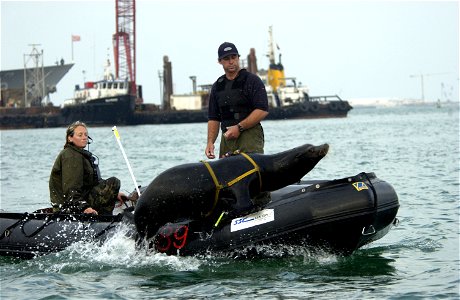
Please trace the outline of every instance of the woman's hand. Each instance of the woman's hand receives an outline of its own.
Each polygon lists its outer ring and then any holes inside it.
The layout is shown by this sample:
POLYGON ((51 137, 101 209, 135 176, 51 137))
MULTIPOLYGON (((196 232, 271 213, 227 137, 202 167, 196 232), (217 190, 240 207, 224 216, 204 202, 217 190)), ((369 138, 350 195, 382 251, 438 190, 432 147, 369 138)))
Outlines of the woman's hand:
POLYGON ((117 198, 121 203, 122 201, 122 203, 128 199, 126 195, 124 193, 120 192, 119 192, 117 196, 117 198))
POLYGON ((83 213, 88 214, 93 214, 98 215, 98 212, 92 208, 90 207, 86 208, 83 212, 83 213))

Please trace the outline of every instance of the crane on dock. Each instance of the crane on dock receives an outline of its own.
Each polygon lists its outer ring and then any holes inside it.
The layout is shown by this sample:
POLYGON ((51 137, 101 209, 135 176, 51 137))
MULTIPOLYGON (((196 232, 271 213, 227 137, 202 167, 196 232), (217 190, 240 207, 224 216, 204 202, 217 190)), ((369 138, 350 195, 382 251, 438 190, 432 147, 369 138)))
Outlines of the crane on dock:
POLYGON ((127 79, 130 84, 130 92, 136 96, 136 103, 142 103, 142 93, 140 85, 138 90, 136 83, 136 11, 135 0, 115 0, 116 14, 116 31, 113 35, 114 60, 115 62, 115 77, 122 79, 127 79))
POLYGON ((413 78, 420 78, 421 84, 421 100, 424 101, 425 101, 424 84, 424 78, 427 77, 439 75, 442 75, 449 74, 449 72, 444 72, 440 73, 436 73, 422 74, 423 73, 417 74, 413 74, 408 77, 413 78))

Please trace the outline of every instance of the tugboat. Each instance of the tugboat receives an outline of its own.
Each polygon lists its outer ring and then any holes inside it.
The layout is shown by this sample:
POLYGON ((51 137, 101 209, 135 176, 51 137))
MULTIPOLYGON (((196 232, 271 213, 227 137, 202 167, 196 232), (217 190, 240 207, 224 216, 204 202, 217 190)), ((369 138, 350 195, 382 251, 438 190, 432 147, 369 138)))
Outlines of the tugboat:
POLYGON ((272 28, 270 25, 269 30, 269 70, 258 70, 255 61, 255 52, 252 48, 248 60, 249 71, 257 73, 265 83, 270 107, 270 114, 266 117, 273 120, 280 119, 322 118, 333 117, 346 117, 348 112, 352 107, 346 100, 342 100, 338 95, 318 96, 311 97, 309 94, 309 88, 297 82, 296 77, 286 77, 284 71, 284 67, 281 62, 281 54, 279 54, 279 59, 277 64, 275 60, 275 51, 272 28))
POLYGON ((111 71, 109 59, 107 61, 104 73, 103 79, 99 81, 89 81, 84 83, 84 87, 76 85, 74 93, 74 98, 65 100, 61 113, 64 119, 65 124, 78 120, 94 125, 101 124, 105 125, 112 124, 129 124, 135 109, 138 90, 141 91, 141 87, 137 87, 133 92, 132 85, 127 79, 123 80, 116 78, 111 71))
MULTIPOLYGON (((257 68, 255 49, 251 48, 247 59, 241 59, 242 67, 247 69, 250 72, 259 76, 264 83, 267 93, 269 105, 269 113, 266 119, 271 120, 296 119, 327 118, 346 117, 348 113, 352 108, 348 101, 341 99, 338 95, 316 96, 310 96, 308 87, 299 83, 295 77, 286 77, 284 71, 284 67, 281 62, 281 54, 279 54, 279 61, 275 62, 275 50, 271 25, 269 28, 269 66, 268 70, 257 68)), ((180 95, 176 94, 165 94, 163 101, 163 111, 155 114, 162 117, 154 117, 154 113, 141 116, 150 123, 159 123, 163 122, 174 123, 207 122, 207 107, 209 100, 209 95, 212 85, 200 85, 202 91, 196 91, 196 76, 191 76, 193 83, 193 93, 180 95)), ((172 86, 171 63, 165 64, 164 74, 170 75, 163 77, 164 82, 164 86, 172 86)))

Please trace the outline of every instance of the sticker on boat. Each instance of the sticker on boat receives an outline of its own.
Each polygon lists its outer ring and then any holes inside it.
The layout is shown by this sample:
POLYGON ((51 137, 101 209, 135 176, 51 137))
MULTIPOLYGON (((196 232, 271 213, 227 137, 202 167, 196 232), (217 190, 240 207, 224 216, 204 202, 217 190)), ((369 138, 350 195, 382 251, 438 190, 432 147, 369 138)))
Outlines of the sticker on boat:
POLYGON ((231 232, 233 232, 252 227, 256 226, 273 221, 274 221, 274 209, 265 209, 255 213, 241 217, 233 219, 231 225, 231 232))
POLYGON ((363 182, 357 182, 353 183, 353 185, 357 191, 366 190, 368 189, 367 185, 363 182))

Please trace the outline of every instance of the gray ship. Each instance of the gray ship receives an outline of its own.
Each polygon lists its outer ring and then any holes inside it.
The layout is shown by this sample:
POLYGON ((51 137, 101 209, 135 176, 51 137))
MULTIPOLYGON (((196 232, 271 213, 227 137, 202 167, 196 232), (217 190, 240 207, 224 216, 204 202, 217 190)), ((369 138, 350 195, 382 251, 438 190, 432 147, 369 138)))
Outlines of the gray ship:
POLYGON ((53 106, 49 100, 49 95, 57 91, 56 87, 59 82, 68 72, 72 68, 74 64, 65 64, 63 60, 55 65, 0 71, 1 92, 0 109, 0 128, 4 129, 11 128, 32 128, 53 127, 57 125, 56 123, 60 114, 60 107, 53 106))

